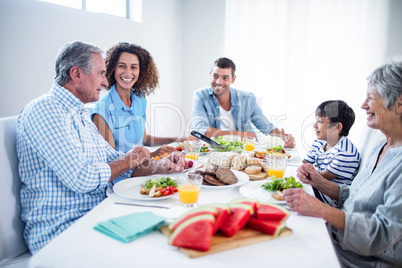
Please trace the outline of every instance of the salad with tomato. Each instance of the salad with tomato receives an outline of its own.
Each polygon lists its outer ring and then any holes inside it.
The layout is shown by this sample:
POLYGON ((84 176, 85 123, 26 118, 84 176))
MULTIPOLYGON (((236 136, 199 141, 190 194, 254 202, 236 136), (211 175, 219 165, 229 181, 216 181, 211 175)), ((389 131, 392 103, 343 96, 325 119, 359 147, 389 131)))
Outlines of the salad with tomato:
POLYGON ((284 148, 280 145, 279 146, 268 148, 267 149, 268 152, 275 153, 280 153, 285 154, 285 152, 284 148))
POLYGON ((201 154, 202 153, 205 152, 209 152, 209 150, 208 146, 205 145, 207 144, 203 144, 200 149, 201 154))
POLYGON ((177 182, 169 177, 162 177, 162 178, 154 180, 150 180, 152 179, 146 181, 145 186, 141 185, 140 193, 143 194, 149 195, 151 197, 159 197, 164 196, 171 195, 177 192, 178 192, 177 187, 177 182))

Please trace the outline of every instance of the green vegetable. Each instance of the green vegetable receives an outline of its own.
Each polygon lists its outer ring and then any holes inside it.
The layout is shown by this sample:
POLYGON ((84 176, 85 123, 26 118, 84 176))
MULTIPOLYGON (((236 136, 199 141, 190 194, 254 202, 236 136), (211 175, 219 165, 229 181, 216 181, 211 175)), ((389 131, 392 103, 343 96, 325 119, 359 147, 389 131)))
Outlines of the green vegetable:
POLYGON ((284 153, 284 148, 280 145, 279 145, 275 147, 268 148, 265 150, 272 152, 284 153))
POLYGON ((274 176, 271 177, 271 182, 268 182, 260 186, 263 188, 269 191, 277 191, 277 190, 281 191, 285 189, 292 188, 303 188, 302 184, 300 182, 296 181, 294 177, 293 176, 287 177, 283 179, 281 178, 277 178, 274 176))
POLYGON ((162 178, 154 180, 150 180, 152 179, 146 181, 145 188, 147 188, 147 189, 153 186, 153 184, 156 184, 156 187, 161 187, 165 188, 168 186, 172 186, 177 187, 177 183, 176 180, 169 179, 171 178, 169 177, 162 177, 162 178))
POLYGON ((211 138, 226 148, 217 148, 213 146, 212 147, 217 151, 222 151, 220 152, 227 151, 238 152, 242 152, 243 150, 243 148, 244 142, 234 141, 227 140, 223 140, 223 136, 221 136, 217 138, 211 138))

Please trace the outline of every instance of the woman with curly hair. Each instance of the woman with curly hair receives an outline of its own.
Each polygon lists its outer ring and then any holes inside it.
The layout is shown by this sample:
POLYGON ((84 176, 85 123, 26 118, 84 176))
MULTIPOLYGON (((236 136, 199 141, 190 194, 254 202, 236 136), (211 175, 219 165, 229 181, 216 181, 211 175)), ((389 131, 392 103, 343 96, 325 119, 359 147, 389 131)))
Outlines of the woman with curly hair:
POLYGON ((152 57, 148 51, 137 45, 122 42, 113 46, 107 51, 106 62, 106 76, 109 84, 109 88, 107 93, 96 105, 92 113, 92 118, 99 132, 112 147, 119 151, 128 152, 135 144, 148 146, 159 145, 164 145, 150 155, 152 156, 160 155, 173 152, 175 148, 163 144, 178 141, 182 141, 186 139, 185 137, 159 137, 148 135, 145 127, 146 119, 146 96, 153 92, 159 85, 159 73, 152 57))

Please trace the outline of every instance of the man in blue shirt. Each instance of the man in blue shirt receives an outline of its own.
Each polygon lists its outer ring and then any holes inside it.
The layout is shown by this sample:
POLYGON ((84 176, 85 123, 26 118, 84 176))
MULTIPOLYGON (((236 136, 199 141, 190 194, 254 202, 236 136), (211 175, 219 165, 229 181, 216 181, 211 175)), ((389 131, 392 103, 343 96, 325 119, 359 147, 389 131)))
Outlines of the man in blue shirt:
POLYGON ((17 122, 17 151, 19 159, 19 172, 22 184, 20 196, 21 200, 21 217, 26 224, 24 232, 24 238, 31 253, 35 253, 105 198, 107 184, 120 175, 130 177, 134 174, 175 172, 184 170, 184 157, 179 154, 171 155, 169 160, 164 161, 164 166, 144 166, 150 159, 150 154, 148 150, 138 144, 125 154, 114 150, 101 136, 90 118, 90 113, 84 107, 85 103, 97 101, 101 90, 108 85, 105 75, 105 65, 103 57, 103 51, 98 47, 82 42, 72 42, 64 46, 60 51, 56 61, 56 75, 54 83, 49 93, 30 102, 19 114, 17 122))
POLYGON ((194 94, 192 112, 193 128, 198 131, 209 137, 216 137, 226 135, 236 135, 242 137, 256 137, 252 124, 265 135, 281 135, 286 136, 285 147, 292 148, 295 146, 294 138, 289 134, 285 134, 283 129, 279 130, 266 118, 257 103, 254 94, 229 87, 236 80, 235 72, 236 68, 234 62, 227 58, 219 58, 215 62, 210 74, 211 86, 197 90, 194 94))

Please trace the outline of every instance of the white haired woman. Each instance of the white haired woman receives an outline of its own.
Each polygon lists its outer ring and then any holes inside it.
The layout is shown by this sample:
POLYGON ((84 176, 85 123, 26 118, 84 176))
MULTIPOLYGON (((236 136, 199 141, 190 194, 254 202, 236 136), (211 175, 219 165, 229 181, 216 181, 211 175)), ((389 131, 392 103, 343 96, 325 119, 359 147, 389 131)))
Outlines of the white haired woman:
POLYGON ((343 266, 350 267, 402 267, 402 121, 402 61, 394 61, 375 70, 368 78, 367 96, 361 108, 365 110, 367 115, 367 125, 372 128, 379 129, 387 138, 377 145, 370 155, 350 186, 336 184, 323 178, 314 168, 311 164, 304 164, 298 170, 298 178, 305 183, 309 183, 338 202, 338 208, 334 208, 305 193, 302 189, 290 189, 285 191, 283 196, 291 210, 305 215, 323 218, 328 222, 328 228, 339 258, 343 266))

